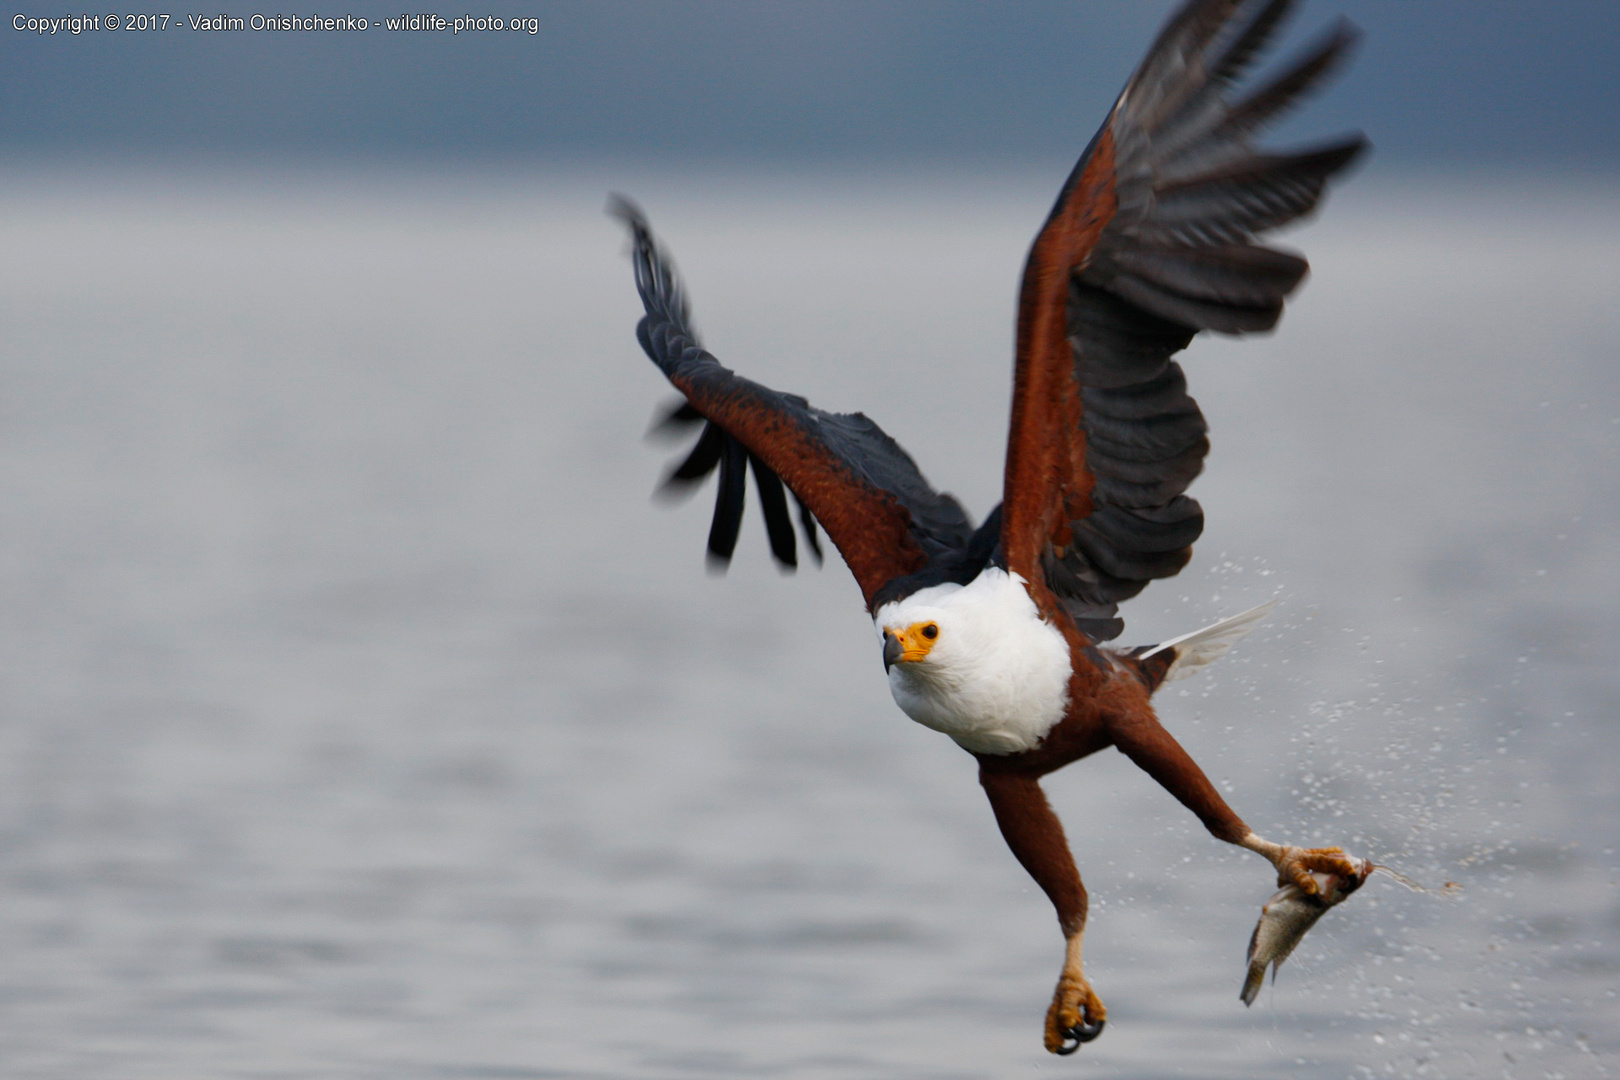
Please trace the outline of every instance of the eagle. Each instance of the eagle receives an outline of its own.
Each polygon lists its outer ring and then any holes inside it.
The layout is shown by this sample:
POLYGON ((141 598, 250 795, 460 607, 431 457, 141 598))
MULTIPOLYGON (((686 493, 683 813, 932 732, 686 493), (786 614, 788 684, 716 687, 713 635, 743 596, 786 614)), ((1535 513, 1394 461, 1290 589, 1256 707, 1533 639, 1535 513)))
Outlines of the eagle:
POLYGON ((664 423, 699 430, 696 444, 667 480, 688 489, 718 470, 718 494, 707 545, 710 560, 724 566, 733 556, 751 472, 773 557, 787 568, 797 564, 795 519, 819 562, 821 530, 844 559, 863 593, 894 700, 913 721, 946 734, 977 759, 979 780, 1007 845, 1054 906, 1066 949, 1043 1032, 1047 1051, 1069 1054, 1101 1034, 1108 1014, 1081 964, 1088 898, 1060 822, 1039 786, 1042 776, 1109 746, 1121 751, 1196 815, 1214 837, 1264 856, 1283 884, 1315 897, 1321 881, 1356 877, 1361 865, 1336 847, 1308 848, 1262 839, 1241 819, 1156 716, 1149 698, 1161 684, 1210 662, 1266 613, 1263 607, 1154 647, 1107 648, 1123 629, 1117 605, 1186 566, 1203 525, 1202 509, 1186 492, 1208 451, 1206 423, 1174 357, 1202 330, 1234 336, 1269 331, 1308 270, 1304 257, 1256 242, 1264 234, 1314 211, 1326 189, 1368 146, 1359 131, 1290 153, 1257 149, 1254 136, 1340 66, 1358 33, 1342 18, 1279 73, 1252 89, 1240 85, 1294 0, 1191 0, 1170 17, 1064 183, 1027 256, 1018 297, 1011 415, 1001 503, 976 527, 955 497, 934 489, 906 451, 865 415, 832 413, 733 373, 702 347, 693 329, 684 288, 637 206, 617 195, 609 206, 630 233, 635 282, 645 311, 635 331, 642 349, 685 398, 664 423))

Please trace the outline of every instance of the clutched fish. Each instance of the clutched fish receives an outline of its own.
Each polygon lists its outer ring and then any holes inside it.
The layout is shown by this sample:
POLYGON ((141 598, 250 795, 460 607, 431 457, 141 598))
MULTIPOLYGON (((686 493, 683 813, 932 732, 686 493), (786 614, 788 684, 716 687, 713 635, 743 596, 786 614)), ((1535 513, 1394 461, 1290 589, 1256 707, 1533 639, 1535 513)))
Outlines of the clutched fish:
POLYGON ((1452 881, 1437 889, 1427 888, 1389 867, 1351 856, 1340 856, 1335 871, 1312 870, 1309 875, 1316 885, 1316 894, 1309 893, 1296 884, 1289 884, 1270 897, 1263 907, 1248 947, 1248 969, 1241 995, 1245 1005, 1252 1005, 1263 984, 1265 969, 1269 965, 1275 978, 1277 969, 1325 912, 1359 889, 1374 872, 1388 876, 1411 891, 1451 898, 1460 893, 1460 886, 1452 881))
POLYGON ((1276 970, 1329 908, 1338 904, 1358 889, 1375 869, 1384 869, 1367 860, 1346 856, 1347 872, 1338 873, 1315 871, 1310 874, 1317 887, 1316 895, 1309 894, 1296 884, 1289 884, 1275 893, 1264 905, 1248 946, 1248 972, 1240 995, 1246 1005, 1252 1005, 1262 987, 1267 966, 1271 967, 1274 980, 1276 970))

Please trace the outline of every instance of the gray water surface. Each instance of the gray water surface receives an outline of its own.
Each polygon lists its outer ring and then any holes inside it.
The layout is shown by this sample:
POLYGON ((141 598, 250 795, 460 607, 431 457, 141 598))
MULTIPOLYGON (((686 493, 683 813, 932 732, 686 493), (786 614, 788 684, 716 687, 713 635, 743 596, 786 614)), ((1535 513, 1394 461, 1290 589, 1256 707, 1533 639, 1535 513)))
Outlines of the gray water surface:
POLYGON ((1612 1075, 1620 1045, 1620 812, 1616 553, 1620 548, 1620 194, 1613 188, 1449 178, 1399 185, 1355 182, 1299 237, 1316 271, 1274 338, 1196 343, 1184 362, 1215 442, 1198 494, 1210 521, 1191 568, 1127 606, 1127 643, 1159 640, 1279 595, 1277 614, 1226 661, 1161 695, 1161 714, 1253 826, 1274 838, 1344 845, 1462 895, 1447 901, 1378 881, 1325 919, 1251 1010, 1237 1001, 1247 934, 1273 882, 1260 859, 1217 845, 1171 798, 1116 753, 1078 763, 1047 781, 1094 899, 1087 967, 1111 1011, 1107 1035, 1070 1060, 1040 1050, 1040 1023, 1062 953, 1051 909, 1002 846, 966 755, 892 706, 858 593, 842 566, 779 576, 751 515, 730 576, 703 572, 706 504, 671 511, 646 499, 671 450, 640 440, 666 389, 633 343, 637 310, 621 235, 600 210, 608 186, 631 185, 682 265, 709 348, 745 374, 835 409, 868 411, 978 515, 998 497, 1018 264, 1051 195, 1049 178, 688 177, 68 176, 16 173, 0 199, 0 1072, 13 1077, 586 1077, 1580 1077, 1612 1075))

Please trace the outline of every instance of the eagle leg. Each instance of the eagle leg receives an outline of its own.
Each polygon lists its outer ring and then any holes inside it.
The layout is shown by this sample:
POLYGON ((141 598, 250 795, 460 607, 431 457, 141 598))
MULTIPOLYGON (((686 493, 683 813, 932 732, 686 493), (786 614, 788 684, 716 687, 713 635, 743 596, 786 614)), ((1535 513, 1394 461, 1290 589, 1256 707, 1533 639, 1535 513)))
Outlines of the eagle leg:
POLYGON ((1253 835, 1250 829, 1225 801, 1190 755, 1160 723, 1145 699, 1129 708, 1108 716, 1107 725, 1114 745, 1198 817, 1212 835, 1228 843, 1242 845, 1245 838, 1253 835))
POLYGON ((1045 1047, 1054 1054, 1070 1054, 1102 1033, 1107 1010, 1083 974, 1082 945, 1088 898, 1059 821, 1033 773, 999 765, 995 758, 980 756, 980 778, 1001 831, 1013 854, 1053 902, 1066 942, 1065 960, 1045 1022, 1045 1047))
POLYGON ((1319 887, 1311 872, 1320 871, 1346 878, 1357 876, 1359 864, 1337 847, 1308 849, 1270 842, 1256 835, 1226 803, 1197 764, 1160 723, 1146 702, 1108 717, 1108 728, 1115 745, 1196 815, 1214 837, 1263 855, 1277 869, 1279 886, 1295 885, 1308 895, 1316 895, 1319 887))

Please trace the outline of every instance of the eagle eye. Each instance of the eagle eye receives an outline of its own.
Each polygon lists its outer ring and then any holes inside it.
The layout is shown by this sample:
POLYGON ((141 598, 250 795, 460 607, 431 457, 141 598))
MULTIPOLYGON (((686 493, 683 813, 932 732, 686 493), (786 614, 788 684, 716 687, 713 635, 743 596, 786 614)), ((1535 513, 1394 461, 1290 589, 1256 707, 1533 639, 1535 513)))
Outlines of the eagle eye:
POLYGON ((939 631, 936 624, 930 623, 923 627, 921 632, 924 637, 931 640, 937 638, 939 631))

